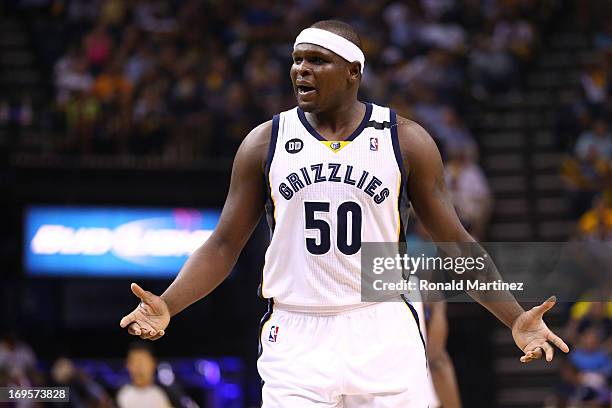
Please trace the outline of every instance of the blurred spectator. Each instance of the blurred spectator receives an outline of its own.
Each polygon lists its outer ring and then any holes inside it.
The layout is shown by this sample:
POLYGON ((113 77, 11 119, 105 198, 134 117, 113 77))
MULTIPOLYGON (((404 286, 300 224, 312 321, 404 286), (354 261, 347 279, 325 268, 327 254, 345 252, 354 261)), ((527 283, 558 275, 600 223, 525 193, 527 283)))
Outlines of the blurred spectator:
POLYGON ((127 384, 120 388, 117 395, 117 403, 120 408, 166 408, 172 406, 167 395, 161 387, 155 384, 155 375, 157 364, 156 360, 149 346, 143 343, 135 343, 129 350, 127 355, 126 364, 128 371, 130 375, 131 383, 127 384))
POLYGON ((83 48, 88 61, 94 69, 98 70, 108 61, 113 51, 113 43, 112 39, 108 33, 106 28, 101 22, 83 39, 83 48))
POLYGON ((612 21, 608 19, 605 24, 604 28, 595 34, 594 42, 596 47, 600 50, 608 50, 612 49, 612 21))
POLYGON ((607 408, 606 402, 605 388, 598 384, 599 381, 584 375, 574 364, 568 361, 564 361, 561 365, 560 372, 560 381, 554 390, 554 395, 546 399, 544 407, 547 408, 607 408))
POLYGON ((117 101, 120 99, 125 99, 131 97, 133 86, 123 73, 119 61, 115 60, 105 68, 103 72, 97 77, 93 86, 94 95, 103 103, 112 103, 117 101))
POLYGON ((57 404, 61 407, 82 408, 99 408, 112 407, 112 401, 103 388, 91 379, 83 372, 78 369, 70 359, 63 357, 56 360, 51 369, 51 376, 54 386, 69 387, 70 399, 69 403, 57 404))
POLYGON ((589 127, 591 122, 591 113, 588 105, 583 99, 580 93, 574 90, 569 89, 561 91, 560 98, 560 103, 555 114, 555 123, 554 128, 556 145, 559 151, 569 152, 575 147, 576 139, 581 133, 583 129, 589 127))
POLYGON ((570 311, 570 318, 565 330, 565 337, 568 342, 575 343, 578 339, 587 329, 594 328, 600 333, 604 342, 609 339, 612 334, 612 302, 593 301, 595 302, 579 301, 574 304, 570 311))
POLYGON ((581 216, 578 222, 578 235, 580 239, 590 241, 597 241, 608 242, 612 241, 612 203, 600 197, 594 200, 594 207, 581 216))
POLYGON ((608 132, 606 123, 598 120, 591 131, 583 132, 576 143, 575 158, 569 157, 562 162, 561 173, 566 186, 572 215, 576 219, 590 208, 595 196, 605 188, 610 186, 611 178, 610 155, 612 151, 611 137, 608 132))
POLYGON ((581 382, 583 386, 587 386, 595 392, 596 396, 595 400, 602 403, 609 403, 610 399, 610 390, 607 384, 612 372, 612 360, 602 345, 601 331, 597 328, 593 327, 585 330, 579 338, 577 345, 569 356, 571 362, 581 373, 581 382))
POLYGON ((8 332, 0 341, 0 369, 6 370, 10 373, 24 374, 36 370, 37 359, 31 347, 26 343, 20 340, 18 334, 15 332, 8 332))
POLYGON ((134 13, 136 22, 141 29, 155 33, 172 33, 177 27, 170 1, 164 0, 155 0, 157 1, 139 2, 135 7, 134 13))
POLYGON ((57 93, 56 97, 58 104, 62 105, 67 102, 73 92, 87 92, 92 88, 94 80, 92 75, 89 72, 89 66, 87 60, 80 55, 78 48, 71 48, 65 55, 56 62, 54 70, 56 91, 57 93))
POLYGON ((493 43, 490 37, 484 35, 480 35, 476 37, 473 50, 469 53, 469 63, 471 75, 474 82, 472 90, 472 95, 479 99, 485 98, 491 93, 495 94, 506 93, 513 91, 517 91, 519 87, 519 79, 516 67, 510 55, 499 45, 493 43))
POLYGON ((604 103, 608 95, 610 87, 609 75, 604 62, 599 57, 595 57, 592 61, 587 64, 581 76, 581 83, 587 100, 595 110, 599 110, 604 103))
POLYGON ((491 40, 495 48, 509 50, 519 63, 526 63, 530 58, 534 50, 535 34, 535 30, 532 23, 524 19, 519 18, 515 10, 507 17, 502 19, 496 23, 491 40))
POLYGON ((606 161, 612 159, 612 136, 609 131, 606 121, 599 119, 594 122, 591 130, 586 131, 581 134, 576 143, 575 154, 579 160, 587 160, 606 161))
POLYGON ((449 159, 445 167, 446 182, 452 197, 458 216, 468 231, 478 239, 482 239, 485 234, 485 229, 492 207, 492 196, 486 179, 483 172, 474 160, 474 152, 469 144, 449 145, 449 159))
MULTIPOLYGON (((44 379, 37 368, 37 360, 35 355, 30 346, 19 339, 17 333, 13 331, 5 335, 0 341, 0 383, 4 383, 4 386, 15 387, 30 387, 38 385, 43 385, 44 379)), ((30 401, 24 400, 15 404, 16 408, 32 408, 38 405, 30 401)))
POLYGON ((461 120, 456 111, 450 107, 444 107, 441 113, 441 119, 433 129, 433 135, 436 140, 439 141, 442 147, 441 151, 445 154, 449 146, 461 146, 461 148, 469 149, 474 155, 477 149, 475 141, 470 131, 461 120))

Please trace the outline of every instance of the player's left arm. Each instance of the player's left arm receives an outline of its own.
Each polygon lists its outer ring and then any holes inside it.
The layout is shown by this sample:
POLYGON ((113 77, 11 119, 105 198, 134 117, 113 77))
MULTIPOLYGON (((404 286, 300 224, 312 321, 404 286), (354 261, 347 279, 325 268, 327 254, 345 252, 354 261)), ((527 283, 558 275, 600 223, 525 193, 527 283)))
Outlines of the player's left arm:
MULTIPOLYGON (((430 135, 419 124, 404 118, 398 117, 398 137, 404 165, 408 173, 408 190, 414 209, 435 243, 445 243, 443 250, 451 256, 464 256, 467 247, 472 257, 475 252, 486 253, 463 227, 459 220, 446 187, 443 164, 437 147, 430 135)), ((543 314, 554 306, 556 300, 553 296, 540 305, 526 312, 509 291, 484 291, 474 290, 467 293, 511 329, 516 344, 525 354, 520 361, 527 362, 540 358, 545 354, 548 361, 553 358, 554 350, 550 343, 555 345, 565 352, 569 351, 568 346, 546 326, 542 318, 543 314)), ((469 277, 486 282, 501 281, 501 277, 490 256, 486 258, 486 267, 475 276, 469 277)))

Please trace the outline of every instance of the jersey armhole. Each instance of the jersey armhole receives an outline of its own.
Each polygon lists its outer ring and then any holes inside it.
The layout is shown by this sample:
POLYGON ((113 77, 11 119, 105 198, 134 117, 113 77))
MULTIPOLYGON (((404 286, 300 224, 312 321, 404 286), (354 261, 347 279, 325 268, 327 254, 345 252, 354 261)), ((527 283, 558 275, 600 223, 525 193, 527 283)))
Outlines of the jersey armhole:
POLYGON ((390 128, 393 148, 397 164, 402 176, 402 182, 406 184, 407 178, 407 173, 405 169, 403 159, 399 142, 398 132, 398 128, 396 112, 392 109, 390 109, 390 128))
POLYGON ((278 114, 273 116, 271 134, 266 162, 264 170, 264 174, 267 184, 269 179, 269 173, 272 162, 275 152, 278 134, 280 117, 278 114))
POLYGON ((264 170, 264 180, 266 192, 266 198, 265 202, 266 216, 270 229, 270 237, 273 233, 275 228, 275 207, 270 176, 270 172, 275 153, 278 135, 280 117, 278 114, 273 116, 271 134, 267 158, 264 170))
POLYGON ((390 119, 390 128, 393 150, 400 173, 401 178, 397 204, 400 217, 400 234, 398 238, 399 242, 406 242, 406 232, 410 203, 410 199, 407 186, 408 180, 408 174, 405 169, 399 141, 398 132, 397 116, 395 111, 393 109, 389 109, 390 119))

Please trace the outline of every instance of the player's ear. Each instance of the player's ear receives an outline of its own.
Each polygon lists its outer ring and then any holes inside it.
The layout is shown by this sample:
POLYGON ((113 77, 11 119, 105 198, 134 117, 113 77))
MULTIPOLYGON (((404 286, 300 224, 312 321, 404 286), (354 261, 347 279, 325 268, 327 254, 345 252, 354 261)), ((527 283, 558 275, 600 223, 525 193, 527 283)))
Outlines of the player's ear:
POLYGON ((353 62, 349 64, 349 78, 350 82, 359 81, 361 77, 361 64, 358 62, 353 62))

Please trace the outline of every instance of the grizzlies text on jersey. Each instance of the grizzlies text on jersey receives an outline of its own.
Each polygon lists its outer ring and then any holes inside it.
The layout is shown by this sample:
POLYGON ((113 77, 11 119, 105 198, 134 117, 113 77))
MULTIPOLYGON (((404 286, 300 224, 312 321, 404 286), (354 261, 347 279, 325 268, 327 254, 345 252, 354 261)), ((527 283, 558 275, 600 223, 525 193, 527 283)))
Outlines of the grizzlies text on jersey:
POLYGON ((268 188, 267 214, 272 234, 271 242, 266 254, 260 294, 279 303, 306 309, 349 307, 361 303, 360 289, 361 251, 362 242, 395 242, 402 239, 408 205, 405 189, 406 177, 403 166, 398 141, 396 115, 391 109, 367 103, 363 120, 353 134, 341 141, 327 141, 312 127, 299 107, 281 113, 274 117, 266 173, 268 188))

